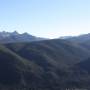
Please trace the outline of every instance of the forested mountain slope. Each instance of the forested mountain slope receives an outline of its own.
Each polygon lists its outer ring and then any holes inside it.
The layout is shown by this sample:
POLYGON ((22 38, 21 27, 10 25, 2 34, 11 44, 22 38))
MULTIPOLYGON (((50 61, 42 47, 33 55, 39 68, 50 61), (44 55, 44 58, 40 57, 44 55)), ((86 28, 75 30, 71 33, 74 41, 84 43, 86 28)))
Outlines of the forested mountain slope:
POLYGON ((4 44, 0 45, 0 90, 28 90, 32 89, 37 90, 58 90, 63 89, 61 90, 66 90, 66 88, 86 88, 89 90, 90 86, 89 87, 90 78, 89 80, 90 76, 89 70, 87 70, 87 68, 89 69, 89 63, 90 51, 79 44, 70 42, 71 41, 56 39, 52 39, 54 40, 46 40, 37 42, 27 43, 16 43, 4 44))

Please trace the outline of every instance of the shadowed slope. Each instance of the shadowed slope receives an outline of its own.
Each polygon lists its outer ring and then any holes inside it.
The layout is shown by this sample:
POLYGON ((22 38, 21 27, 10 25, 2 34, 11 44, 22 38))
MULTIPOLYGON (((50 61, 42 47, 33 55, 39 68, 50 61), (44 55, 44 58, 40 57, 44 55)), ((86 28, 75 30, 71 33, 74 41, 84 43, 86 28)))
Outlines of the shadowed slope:
POLYGON ((6 46, 13 51, 17 53, 21 56, 28 59, 29 60, 35 60, 32 62, 35 62, 43 66, 49 64, 50 62, 50 64, 55 66, 58 67, 67 67, 69 64, 69 66, 79 62, 82 60, 83 60, 89 57, 89 55, 90 51, 89 51, 86 49, 82 47, 77 44, 69 42, 70 41, 60 40, 47 40, 45 41, 40 42, 28 43, 23 43, 11 44, 7 44, 6 46))
MULTIPOLYGON (((90 51, 79 45, 65 40, 48 40, 44 41, 29 43, 18 43, 10 44, 0 45, 1 48, 0 49, 0 71, 2 73, 0 77, 0 84, 5 86, 2 86, 3 88, 8 86, 8 90, 10 90, 11 87, 14 87, 15 90, 26 90, 35 88, 35 90, 41 89, 42 90, 44 89, 49 90, 59 90, 63 88, 71 88, 75 87, 78 88, 82 87, 81 88, 89 87, 89 82, 87 77, 89 77, 89 73, 88 75, 83 69, 78 68, 78 64, 82 62, 86 61, 90 54, 90 51), (82 79, 85 78, 87 79, 82 79)), ((6 90, 5 88, 4 90, 6 90)), ((13 90, 12 88, 11 90, 13 90)))

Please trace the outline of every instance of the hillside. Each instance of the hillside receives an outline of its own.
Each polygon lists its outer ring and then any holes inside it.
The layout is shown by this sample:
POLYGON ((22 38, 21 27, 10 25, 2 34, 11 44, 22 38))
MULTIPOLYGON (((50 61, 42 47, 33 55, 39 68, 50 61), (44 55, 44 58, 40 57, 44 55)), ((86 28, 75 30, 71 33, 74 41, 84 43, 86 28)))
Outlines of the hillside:
MULTIPOLYGON (((73 43, 69 41, 57 39, 52 39, 54 40, 48 40, 36 42, 28 43, 13 43, 0 45, 0 86, 0 90, 32 90, 30 89, 39 90, 66 90, 66 88, 86 88, 89 90, 90 88, 89 83, 90 79, 88 71, 82 68, 81 65, 84 62, 88 63, 87 60, 90 56, 90 51, 83 47, 75 43, 73 43)), ((87 65, 86 63, 85 65, 87 65)))
POLYGON ((77 36, 71 36, 61 37, 62 40, 66 40, 72 42, 72 43, 76 43, 80 45, 81 45, 81 47, 85 48, 90 50, 90 33, 86 34, 84 34, 77 36))
POLYGON ((89 53, 90 51, 82 47, 77 44, 64 40, 61 40, 58 39, 54 40, 47 40, 38 42, 26 43, 22 43, 10 44, 6 44, 7 47, 11 50, 15 52, 20 55, 20 56, 31 60, 35 60, 39 63, 40 62, 41 64, 41 62, 45 64, 46 61, 51 64, 52 62, 52 66, 53 65, 57 64, 55 65, 61 67, 66 67, 81 61, 82 60, 86 59, 90 55, 89 53), (61 63, 61 65, 58 64, 61 63))
POLYGON ((61 37, 61 39, 62 39, 74 42, 75 43, 84 43, 88 41, 90 41, 90 33, 86 34, 84 34, 76 36, 69 36, 61 37))
POLYGON ((30 61, 28 63, 28 60, 27 60, 23 58, 22 58, 16 54, 5 47, 1 45, 0 46, 0 90, 17 90, 19 87, 19 89, 22 88, 21 90, 24 90, 24 85, 26 88, 26 83, 28 82, 27 79, 24 79, 29 77, 27 76, 26 78, 26 75, 30 75, 30 77, 34 79, 37 78, 38 74, 39 72, 39 76, 40 75, 39 71, 40 72, 42 71, 40 67, 39 66, 35 64, 30 61), (37 75, 37 76, 33 76, 36 75, 37 75))

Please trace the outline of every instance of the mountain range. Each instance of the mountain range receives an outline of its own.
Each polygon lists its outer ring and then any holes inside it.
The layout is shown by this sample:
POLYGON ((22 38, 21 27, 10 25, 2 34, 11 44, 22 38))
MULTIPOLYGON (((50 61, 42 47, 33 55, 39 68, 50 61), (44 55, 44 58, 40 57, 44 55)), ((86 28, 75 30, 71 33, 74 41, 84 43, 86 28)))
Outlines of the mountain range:
POLYGON ((68 90, 66 89, 73 90, 90 90, 90 43, 89 39, 90 39, 89 35, 87 33, 87 38, 85 37, 82 38, 86 38, 85 40, 81 38, 81 36, 69 38, 67 39, 60 39, 44 40, 40 40, 36 42, 31 42, 31 40, 27 42, 22 41, 18 42, 9 42, 11 43, 5 42, 0 44, 0 90, 68 90), (78 38, 79 40, 76 39, 78 38))
POLYGON ((44 40, 44 38, 36 37, 27 33, 24 33, 20 34, 16 31, 12 32, 8 32, 5 31, 1 32, 0 33, 0 43, 9 43, 22 42, 30 42, 35 41, 44 40))
POLYGON ((66 36, 60 37, 60 39, 64 39, 75 42, 82 43, 90 40, 90 33, 86 34, 84 34, 76 36, 66 36))

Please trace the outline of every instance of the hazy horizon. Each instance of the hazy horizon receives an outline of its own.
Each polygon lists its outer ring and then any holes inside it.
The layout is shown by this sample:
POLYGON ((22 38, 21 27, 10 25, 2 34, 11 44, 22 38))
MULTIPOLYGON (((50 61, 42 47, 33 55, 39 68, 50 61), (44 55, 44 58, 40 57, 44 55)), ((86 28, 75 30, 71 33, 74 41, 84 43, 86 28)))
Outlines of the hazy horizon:
POLYGON ((16 30, 17 31, 20 33, 28 32, 28 33, 33 35, 35 36, 49 38, 57 38, 61 36, 73 36, 77 35, 90 33, 90 1, 88 0, 53 0, 11 0, 0 0, 0 13, 1 11, 0 18, 0 32, 3 31, 5 31, 12 32, 16 30))
MULTIPOLYGON (((21 32, 21 33, 16 30, 12 31, 0 31, 0 33, 4 33, 2 32, 7 33, 15 33, 22 34, 26 33, 33 36, 43 38, 47 38, 45 37, 36 36, 32 34, 27 32, 28 31, 24 32, 21 32)), ((71 35, 65 35, 53 38, 49 38, 49 37, 46 39, 54 39, 67 37, 78 37, 78 36, 90 34, 90 33, 83 33, 83 34, 71 35)))

